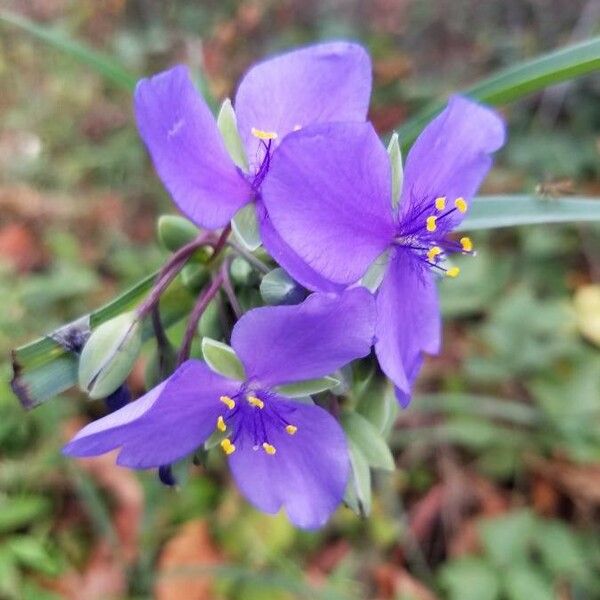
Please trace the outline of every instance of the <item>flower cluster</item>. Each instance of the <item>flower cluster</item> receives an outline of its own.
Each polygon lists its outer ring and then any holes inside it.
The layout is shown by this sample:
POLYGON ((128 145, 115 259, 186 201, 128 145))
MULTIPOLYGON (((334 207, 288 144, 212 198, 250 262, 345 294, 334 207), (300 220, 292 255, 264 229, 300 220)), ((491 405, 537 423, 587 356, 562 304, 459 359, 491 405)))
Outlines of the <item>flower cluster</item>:
MULTIPOLYGON (((226 100, 217 121, 195 89, 187 69, 181 65, 139 83, 134 96, 137 125, 159 175, 176 205, 196 226, 228 236, 231 219, 254 218, 264 250, 310 294, 301 304, 253 308, 240 317, 231 332, 231 357, 240 368, 226 377, 200 359, 185 359, 170 376, 139 399, 85 427, 63 450, 71 456, 93 456, 118 448, 118 464, 137 469, 164 467, 189 455, 213 440, 224 451, 241 492, 258 508, 272 514, 283 507, 297 527, 321 527, 343 498, 350 471, 348 444, 337 418, 307 395, 294 398, 293 388, 308 390, 307 382, 330 374, 374 350, 382 371, 394 384, 400 405, 406 406, 425 353, 439 352, 441 329, 435 275, 458 276, 449 259, 453 253, 473 254, 471 239, 450 237, 491 165, 490 155, 504 143, 504 124, 494 112, 466 98, 456 97, 425 129, 408 154, 404 171, 397 157, 395 164, 366 118, 371 88, 371 64, 362 46, 337 41, 300 49, 253 66, 240 82, 233 106, 226 100), (366 285, 365 277, 374 270, 379 274, 375 284, 366 285)), ((214 280, 210 290, 217 290, 223 280, 214 280)), ((207 305, 203 298, 198 313, 207 305)))

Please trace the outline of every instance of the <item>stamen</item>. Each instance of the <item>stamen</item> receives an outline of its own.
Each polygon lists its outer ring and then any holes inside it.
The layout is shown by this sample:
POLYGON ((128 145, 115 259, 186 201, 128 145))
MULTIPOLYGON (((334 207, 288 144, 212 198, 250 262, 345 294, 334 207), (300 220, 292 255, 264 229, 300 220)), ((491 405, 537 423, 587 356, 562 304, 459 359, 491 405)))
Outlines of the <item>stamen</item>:
POLYGON ((444 195, 443 197, 439 197, 435 199, 435 206, 438 211, 441 211, 445 209, 446 205, 446 198, 444 195))
POLYGON ((222 402, 231 410, 235 407, 235 402, 231 397, 227 396, 222 396, 221 395, 220 400, 222 402))
POLYGON ((298 429, 297 426, 295 426, 290 424, 285 427, 286 432, 290 435, 294 435, 298 429))
POLYGON ((433 246, 432 248, 428 250, 427 255, 428 260, 430 261, 434 261, 435 257, 441 254, 442 253, 442 249, 438 246, 433 246))
POLYGON ((266 453, 270 455, 274 455, 276 452, 276 448, 272 445, 266 442, 265 441, 262 445, 262 446, 266 453))
POLYGON ((455 200, 454 204, 457 209, 463 214, 467 212, 468 206, 464 198, 460 197, 455 200))
POLYGON ((222 449, 226 455, 230 455, 234 452, 236 448, 234 444, 228 439, 230 438, 226 438, 222 440, 220 444, 222 449))
POLYGON ((460 243, 464 252, 471 252, 473 249, 473 245, 472 241, 469 237, 465 236, 460 239, 460 243))
POLYGON ((460 268, 458 267, 451 267, 446 271, 446 275, 449 277, 450 277, 454 278, 458 276, 460 272, 460 268))
POLYGON ((426 228, 428 232, 432 232, 436 231, 437 227, 436 221, 437 217, 432 215, 432 216, 427 217, 426 222, 426 228))
POLYGON ((264 408, 264 402, 255 396, 251 395, 247 395, 247 401, 253 406, 257 408, 262 409, 264 408))
POLYGON ((223 416, 219 416, 217 420, 217 428, 219 431, 224 432, 226 431, 226 425, 223 416))
POLYGON ((262 130, 252 127, 251 130, 251 134, 255 137, 262 140, 272 140, 277 139, 278 135, 276 132, 262 130))

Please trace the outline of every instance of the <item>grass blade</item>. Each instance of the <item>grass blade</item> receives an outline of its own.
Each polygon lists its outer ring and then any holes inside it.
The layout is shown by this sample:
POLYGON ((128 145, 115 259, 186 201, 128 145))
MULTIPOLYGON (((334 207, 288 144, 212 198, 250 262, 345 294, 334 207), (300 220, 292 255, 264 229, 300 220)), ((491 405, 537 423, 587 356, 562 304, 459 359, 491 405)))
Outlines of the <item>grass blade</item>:
MULTIPOLYGON (((511 102, 531 93, 560 82, 594 72, 600 69, 600 37, 595 37, 580 43, 562 48, 503 70, 461 91, 460 93, 491 105, 499 105, 511 102)), ((445 106, 445 101, 433 103, 401 126, 397 131, 404 151, 409 147, 427 123, 445 106)))
POLYGON ((550 199, 540 198, 528 195, 512 195, 510 196, 482 196, 475 199, 468 214, 461 225, 459 230, 477 230, 539 224, 600 221, 600 199, 592 198, 575 197, 550 199))
POLYGON ((5 10, 0 10, 0 23, 16 27, 30 34, 39 40, 71 56, 95 71, 107 80, 120 87, 130 91, 134 88, 138 78, 108 56, 90 48, 81 43, 68 38, 65 33, 47 27, 43 27, 21 16, 5 10))

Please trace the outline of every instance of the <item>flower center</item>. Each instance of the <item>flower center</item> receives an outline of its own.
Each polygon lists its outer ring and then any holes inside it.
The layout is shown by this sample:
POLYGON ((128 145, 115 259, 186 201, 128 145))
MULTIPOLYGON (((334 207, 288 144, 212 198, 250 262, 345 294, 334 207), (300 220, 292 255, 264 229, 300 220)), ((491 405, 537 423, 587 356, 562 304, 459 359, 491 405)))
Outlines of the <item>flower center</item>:
POLYGON ((467 202, 461 197, 455 199, 451 208, 447 208, 447 199, 444 195, 434 199, 435 213, 427 214, 432 208, 429 202, 424 207, 416 210, 413 214, 408 214, 401 224, 398 234, 394 241, 395 245, 410 250, 418 259, 426 264, 431 268, 449 277, 457 277, 460 271, 457 266, 446 268, 443 264, 448 255, 453 253, 474 254, 472 239, 465 236, 458 241, 450 240, 447 236, 451 228, 447 218, 458 211, 464 214, 468 209, 467 202))
POLYGON ((238 394, 232 397, 228 396, 221 396, 220 401, 226 406, 226 411, 217 418, 216 429, 227 436, 220 443, 222 450, 228 455, 232 454, 241 440, 251 440, 253 450, 257 451, 262 448, 265 453, 272 456, 276 454, 277 448, 271 442, 270 438, 274 432, 284 430, 288 435, 293 436, 299 428, 287 419, 296 410, 278 402, 268 390, 248 390, 243 388, 238 394))
POLYGON ((260 141, 259 149, 258 149, 254 164, 257 165, 255 172, 252 177, 251 185, 254 192, 258 192, 266 175, 269 170, 272 152, 272 142, 278 138, 278 133, 271 131, 265 131, 253 127, 250 133, 260 141))

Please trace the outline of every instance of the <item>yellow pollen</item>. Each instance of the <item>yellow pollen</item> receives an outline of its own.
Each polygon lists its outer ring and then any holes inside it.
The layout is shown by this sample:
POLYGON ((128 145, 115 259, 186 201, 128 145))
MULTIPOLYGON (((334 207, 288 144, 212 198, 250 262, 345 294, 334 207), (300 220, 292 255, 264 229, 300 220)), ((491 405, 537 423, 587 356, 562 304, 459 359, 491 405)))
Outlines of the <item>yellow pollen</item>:
POLYGON ((270 455, 274 455, 276 452, 276 448, 272 445, 266 442, 265 441, 262 445, 262 446, 266 453, 270 455))
POLYGON ((445 209, 446 205, 446 197, 439 197, 435 199, 435 206, 438 211, 441 211, 445 209))
POLYGON ((235 445, 228 439, 230 438, 226 438, 222 440, 220 444, 222 449, 226 455, 229 455, 233 453, 236 449, 235 445))
POLYGON ((219 431, 224 432, 226 431, 226 425, 223 416, 219 416, 217 420, 217 428, 219 431))
POLYGON ((468 237, 465 236, 460 239, 460 243, 464 252, 471 252, 473 249, 473 245, 472 240, 468 237))
POLYGON ((222 402, 231 410, 235 407, 235 401, 231 398, 228 396, 222 396, 221 395, 220 400, 222 402))
POLYGON ((426 228, 428 232, 432 232, 436 231, 437 227, 437 226, 436 222, 437 218, 436 216, 428 216, 426 220, 426 228))
POLYGON ((273 140, 277 138, 278 134, 272 131, 266 131, 258 129, 253 127, 251 130, 252 135, 257 138, 263 140, 273 140))
POLYGON ((290 424, 285 427, 286 432, 290 435, 294 435, 298 429, 297 426, 295 426, 290 424))
POLYGON ((452 267, 447 270, 446 275, 449 277, 455 278, 456 277, 459 275, 460 271, 459 267, 452 267))
POLYGON ((456 199, 454 203, 456 208, 462 213, 466 213, 467 212, 468 206, 464 198, 460 197, 456 199))
POLYGON ((248 394, 247 399, 248 401, 251 405, 260 409, 264 409, 264 402, 258 398, 254 396, 248 394))
POLYGON ((434 260, 436 256, 440 255, 442 253, 442 249, 438 246, 433 246, 432 248, 428 250, 427 255, 427 257, 430 262, 434 260))

